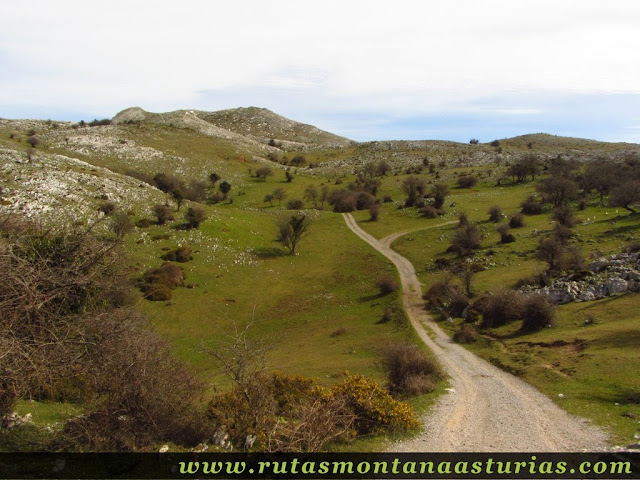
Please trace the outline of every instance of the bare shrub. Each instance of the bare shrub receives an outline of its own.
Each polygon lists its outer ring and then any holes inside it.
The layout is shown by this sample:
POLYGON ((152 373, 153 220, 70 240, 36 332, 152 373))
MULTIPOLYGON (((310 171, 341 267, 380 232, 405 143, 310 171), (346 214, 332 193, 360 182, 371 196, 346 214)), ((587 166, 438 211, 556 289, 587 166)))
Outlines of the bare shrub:
POLYGON ((496 229, 496 230, 501 236, 500 243, 503 244, 511 243, 515 241, 515 237, 513 234, 509 233, 510 227, 508 224, 500 224, 496 229))
POLYGON ((292 199, 287 202, 287 209, 292 210, 300 210, 304 209, 304 203, 302 200, 298 199, 292 199))
POLYGON ((465 175, 458 177, 457 182, 458 187, 461 188, 470 188, 474 187, 477 183, 478 181, 477 177, 476 177, 472 175, 465 175))
POLYGON ((111 216, 111 222, 110 227, 116 236, 116 237, 121 238, 133 231, 134 225, 130 217, 126 212, 122 211, 118 211, 111 216))
POLYGON ((502 220, 503 216, 502 208, 497 205, 491 206, 488 212, 489 214, 489 219, 491 222, 498 223, 502 220))
POLYGON ((190 207, 185 215, 186 224, 187 228, 192 229, 199 228, 200 224, 206 220, 207 216, 206 212, 202 207, 193 206, 195 207, 190 207))
POLYGON ((503 291, 483 296, 474 303, 474 308, 478 310, 482 313, 482 327, 487 328, 498 327, 512 322, 522 318, 523 308, 523 295, 518 292, 511 290, 505 290, 503 291))
POLYGON ((335 337, 343 335, 347 332, 347 329, 344 327, 340 327, 336 329, 330 334, 330 337, 335 337))
POLYGON ((566 205, 561 205, 553 210, 552 218, 560 225, 570 228, 575 227, 577 220, 571 208, 566 205))
POLYGON ((538 331, 555 324, 555 306, 548 296, 544 295, 530 295, 524 302, 522 314, 522 321, 521 332, 526 333, 538 331))
POLYGON ((165 225, 169 221, 174 220, 174 216, 172 210, 168 206, 161 204, 157 204, 152 208, 153 212, 157 219, 157 223, 160 225, 165 225))
POLYGON ((541 214, 543 210, 543 206, 541 202, 540 202, 533 196, 529 196, 526 200, 521 203, 521 213, 528 215, 532 215, 541 214))
POLYGON ((524 215, 521 213, 517 213, 510 217, 509 223, 509 227, 512 228, 520 228, 524 227, 524 215))
POLYGON ((420 211, 423 216, 430 219, 436 218, 440 213, 439 210, 432 206, 426 206, 422 208, 421 207, 420 211))
POLYGON ((473 254, 474 250, 480 248, 482 240, 481 235, 476 225, 472 224, 467 224, 457 229, 451 241, 451 244, 448 251, 456 252, 459 256, 468 256, 473 254))
POLYGON ((140 219, 135 222, 135 226, 138 228, 149 228, 151 225, 152 224, 150 220, 146 218, 141 218, 143 219, 140 219))
POLYGON ((398 284, 395 278, 388 274, 383 274, 377 278, 376 283, 377 288, 380 290, 380 295, 385 295, 389 294, 393 292, 398 288, 398 284))
POLYGON ((148 269, 142 276, 140 283, 140 288, 148 300, 157 301, 170 300, 172 295, 171 291, 179 286, 184 286, 185 274, 182 268, 174 264, 168 262, 159 267, 148 269))
POLYGON ((185 246, 181 246, 177 248, 168 252, 161 257, 164 261, 184 263, 188 262, 193 259, 192 253, 192 249, 185 246))
POLYGON ((382 363, 387 375, 388 388, 394 395, 409 396, 431 392, 437 383, 443 376, 440 366, 431 358, 412 344, 404 343, 396 343, 386 348, 383 353, 382 363))
POLYGON ((373 204, 369 208, 370 221, 377 221, 379 216, 380 210, 380 205, 377 203, 373 204))
POLYGON ((96 400, 88 414, 69 420, 54 440, 52 448, 56 450, 125 451, 134 451, 158 442, 171 442, 184 445, 194 445, 207 435, 202 423, 203 412, 199 410, 198 404, 202 386, 186 369, 172 357, 170 347, 155 334, 141 327, 141 320, 132 314, 121 311, 118 315, 101 316, 99 328, 102 340, 93 353, 99 367, 89 373, 89 383, 95 391, 96 400))
POLYGON ((117 305, 126 284, 119 243, 92 235, 95 224, 87 228, 56 232, 10 220, 0 221, 0 319, 0 348, 3 362, 0 368, 1 401, 3 409, 11 406, 11 397, 83 403, 87 414, 68 421, 49 449, 58 450, 136 450, 161 441, 171 441, 182 444, 194 441, 202 435, 196 406, 200 388, 183 366, 175 362, 168 347, 155 334, 144 327, 144 319, 137 313, 117 305))
POLYGON ((101 212, 106 216, 108 216, 112 214, 112 213, 116 211, 117 207, 113 202, 104 202, 106 203, 102 203, 98 209, 101 212))
POLYGON ((453 334, 453 340, 457 343, 465 344, 470 343, 477 341, 478 333, 476 329, 472 326, 468 324, 464 324, 453 334))

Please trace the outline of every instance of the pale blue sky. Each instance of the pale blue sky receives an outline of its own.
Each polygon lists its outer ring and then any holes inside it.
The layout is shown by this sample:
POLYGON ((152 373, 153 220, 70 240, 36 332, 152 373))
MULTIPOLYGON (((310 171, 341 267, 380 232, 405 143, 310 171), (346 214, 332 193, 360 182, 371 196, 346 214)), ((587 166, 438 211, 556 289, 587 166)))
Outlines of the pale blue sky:
POLYGON ((421 1, 290 0, 216 2, 210 1, 144 1, 0 0, 0 117, 74 120, 110 117, 122 109, 135 105, 156 112, 186 108, 213 110, 243 106, 259 106, 357 140, 392 139, 447 139, 467 142, 472 137, 485 141, 521 134, 543 132, 613 141, 640 142, 640 2, 630 0, 590 1, 445 0, 421 1))

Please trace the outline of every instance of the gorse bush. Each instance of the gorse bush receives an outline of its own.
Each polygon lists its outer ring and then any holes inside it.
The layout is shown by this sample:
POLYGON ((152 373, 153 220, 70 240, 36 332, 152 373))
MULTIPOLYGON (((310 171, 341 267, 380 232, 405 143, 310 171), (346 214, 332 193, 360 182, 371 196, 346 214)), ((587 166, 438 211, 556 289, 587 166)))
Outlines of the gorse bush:
POLYGON ((350 375, 346 379, 330 388, 327 394, 328 399, 341 399, 345 401, 345 407, 355 415, 354 429, 360 434, 377 433, 387 431, 404 431, 415 428, 419 425, 414 413, 408 404, 395 399, 375 381, 368 379, 361 375, 350 375))

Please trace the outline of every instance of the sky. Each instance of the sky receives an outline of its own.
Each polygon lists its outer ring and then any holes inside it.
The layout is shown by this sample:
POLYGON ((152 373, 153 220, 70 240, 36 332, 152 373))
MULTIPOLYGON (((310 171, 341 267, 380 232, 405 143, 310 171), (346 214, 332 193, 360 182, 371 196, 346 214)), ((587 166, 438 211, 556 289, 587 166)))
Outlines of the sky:
POLYGON ((174 1, 0 0, 0 118, 34 118, 75 121, 109 118, 127 107, 138 106, 153 112, 192 109, 215 111, 228 108, 256 106, 358 141, 398 139, 490 140, 538 132, 603 140, 640 143, 640 2, 636 0, 532 0, 366 0, 292 0, 174 1))

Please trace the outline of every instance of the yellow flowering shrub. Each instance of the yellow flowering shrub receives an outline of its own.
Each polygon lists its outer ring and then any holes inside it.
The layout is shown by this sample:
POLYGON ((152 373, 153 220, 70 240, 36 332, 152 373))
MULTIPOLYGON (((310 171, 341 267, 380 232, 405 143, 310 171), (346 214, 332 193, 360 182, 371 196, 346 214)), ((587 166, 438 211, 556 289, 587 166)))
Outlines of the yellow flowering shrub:
POLYGON ((359 434, 371 433, 385 430, 400 431, 418 427, 418 422, 411 407, 406 403, 395 399, 375 381, 356 374, 348 376, 346 379, 330 388, 326 394, 331 398, 338 398, 342 397, 345 401, 347 408, 351 409, 356 416, 355 427, 359 434))

